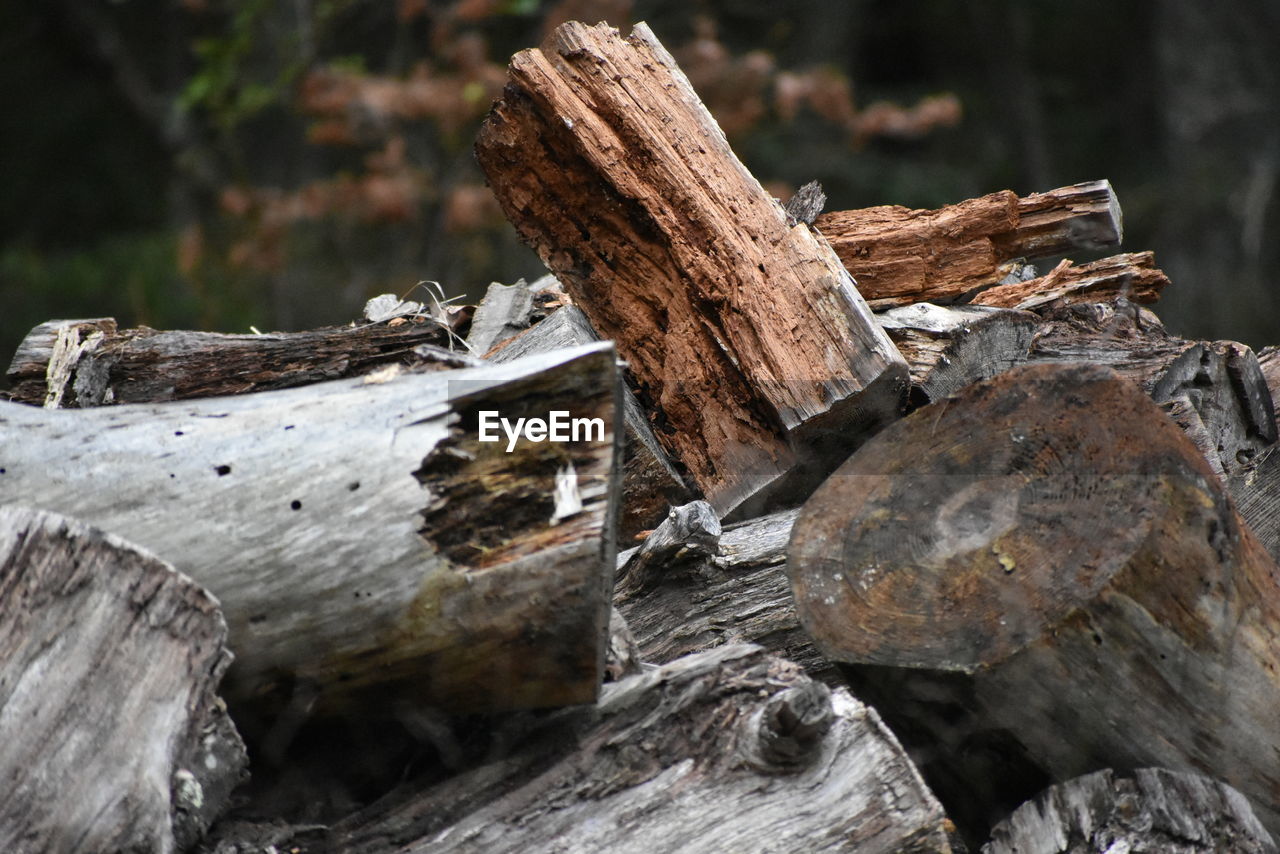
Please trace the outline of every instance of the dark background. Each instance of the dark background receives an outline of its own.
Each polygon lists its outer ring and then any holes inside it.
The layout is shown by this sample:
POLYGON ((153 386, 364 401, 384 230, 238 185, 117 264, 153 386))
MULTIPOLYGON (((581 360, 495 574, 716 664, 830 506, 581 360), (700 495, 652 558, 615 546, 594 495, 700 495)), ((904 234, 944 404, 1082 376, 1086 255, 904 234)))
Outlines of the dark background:
POLYGON ((500 217, 471 157, 471 145, 512 52, 537 44, 554 23, 572 18, 624 26, 645 19, 679 60, 750 169, 780 198, 813 177, 824 183, 832 210, 883 204, 934 207, 1005 188, 1024 193, 1109 177, 1125 210, 1125 251, 1151 250, 1174 284, 1156 308, 1172 331, 1188 337, 1231 338, 1256 346, 1280 342, 1275 288, 1280 158, 1280 4, 1274 0, 1076 0, 1067 4, 1025 0, 816 2, 677 0, 456 0, 294 0, 287 2, 24 0, 0 5, 0 365, 32 325, 53 318, 115 316, 122 324, 235 331, 302 328, 354 320, 366 298, 435 279, 448 295, 479 296, 488 282, 536 276, 541 266, 500 217))

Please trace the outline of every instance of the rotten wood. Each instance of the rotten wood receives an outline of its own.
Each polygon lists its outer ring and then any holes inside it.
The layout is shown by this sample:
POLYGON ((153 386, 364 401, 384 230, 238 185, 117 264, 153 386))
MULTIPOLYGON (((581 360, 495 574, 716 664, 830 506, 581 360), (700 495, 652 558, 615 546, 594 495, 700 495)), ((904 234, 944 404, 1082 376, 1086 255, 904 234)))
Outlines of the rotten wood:
POLYGON ((214 598, 162 560, 113 535, 55 514, 0 504, 0 773, 4 780, 4 797, 0 799, 0 849, 9 852, 171 852, 191 847, 222 812, 246 767, 245 749, 215 691, 231 659, 225 647, 227 629, 214 598))
POLYGON ((1100 180, 1073 185, 1021 198, 1007 190, 934 210, 913 210, 895 205, 821 214, 814 225, 827 238, 854 279, 861 294, 873 308, 884 309, 916 302, 951 302, 979 288, 994 286, 1008 275, 1017 259, 1048 257, 1079 249, 1095 249, 1118 245, 1122 236, 1120 206, 1108 181, 1100 180))
POLYGON ((507 756, 420 792, 410 785, 328 829, 301 834, 278 845, 312 853, 382 854, 392 846, 406 854, 474 851, 645 854, 656 851, 732 852, 801 851, 942 854, 950 853, 943 813, 878 715, 841 689, 833 691, 807 678, 796 665, 767 655, 758 647, 735 645, 704 652, 606 686, 597 707, 557 715, 530 727, 507 756))
POLYGON ((928 303, 918 303, 877 313, 877 319, 908 362, 912 385, 910 402, 917 407, 957 392, 973 382, 997 375, 1025 361, 1040 322, 1036 315, 1028 312, 969 306, 939 306, 928 303))
MULTIPOLYGON (((623 406, 625 433, 621 509, 619 534, 621 542, 627 542, 641 532, 653 529, 664 519, 670 506, 684 504, 693 498, 691 492, 654 435, 647 416, 630 389, 623 389, 623 406)), ((492 362, 504 363, 533 354, 554 352, 560 349, 588 344, 599 340, 586 317, 575 305, 565 305, 524 332, 507 339, 487 355, 492 362)))
POLYGON ((981 854, 1117 854, 1121 852, 1159 852, 1163 854, 1274 854, 1279 850, 1241 793, 1222 783, 1201 775, 1156 769, 1139 769, 1130 776, 1118 776, 1106 769, 1053 786, 1022 806, 993 830, 991 841, 981 849, 981 854))
MULTIPOLYGON (((1149 398, 1108 368, 1053 364, 1018 368, 915 413, 872 438, 807 501, 793 529, 788 566, 801 622, 823 652, 835 661, 880 667, 890 694, 894 672, 953 674, 959 681, 935 680, 934 705, 949 693, 992 736, 1025 747, 1028 757, 1059 780, 1102 768, 1208 769, 1247 795, 1268 828, 1280 827, 1280 737, 1274 711, 1280 707, 1280 571, 1237 515, 1221 483, 1195 446, 1149 398)), ((936 788, 942 798, 969 796, 936 788)))
POLYGON ((386 322, 285 333, 255 334, 227 334, 187 331, 158 331, 144 327, 120 330, 113 318, 52 321, 37 326, 25 337, 7 370, 11 400, 50 407, 87 407, 118 403, 148 403, 281 389, 364 374, 390 364, 413 366, 438 363, 430 352, 415 353, 415 347, 462 347, 446 324, 428 316, 393 318, 386 322))
POLYGON ((524 50, 511 59, 507 88, 480 130, 475 154, 508 218, 563 284, 601 336, 615 340, 658 424, 657 437, 686 468, 692 482, 721 516, 736 510, 744 517, 767 502, 797 500, 865 435, 896 415, 906 390, 904 362, 874 321, 844 267, 823 238, 803 224, 790 225, 782 208, 734 156, 717 125, 667 51, 643 23, 624 39, 612 28, 571 22, 558 28, 542 49, 524 50))
POLYGON ((970 300, 968 304, 1031 310, 1054 303, 1107 302, 1123 297, 1131 302, 1148 304, 1156 302, 1169 281, 1166 275, 1154 265, 1154 252, 1141 252, 1117 255, 1080 265, 1065 259, 1048 274, 1020 282, 996 285, 979 293, 970 300))
POLYGON ((613 347, 597 344, 508 363, 446 372, 386 374, 237 397, 80 410, 51 410, 0 402, 0 503, 20 501, 82 518, 152 549, 220 597, 237 658, 224 687, 228 699, 256 709, 285 708, 294 696, 315 695, 317 713, 378 692, 443 708, 494 710, 587 702, 595 698, 602 673, 614 555, 618 450, 615 446, 620 384, 613 347), (511 445, 501 429, 490 443, 478 441, 479 414, 484 409, 508 418, 546 418, 556 409, 601 425, 564 443, 523 438, 511 445))

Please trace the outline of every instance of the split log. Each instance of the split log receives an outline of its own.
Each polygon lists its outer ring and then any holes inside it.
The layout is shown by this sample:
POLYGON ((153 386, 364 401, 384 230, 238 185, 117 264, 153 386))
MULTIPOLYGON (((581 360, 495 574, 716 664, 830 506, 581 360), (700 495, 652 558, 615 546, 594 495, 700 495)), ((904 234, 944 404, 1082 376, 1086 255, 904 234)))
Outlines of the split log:
POLYGON ((452 331, 431 317, 401 318, 399 323, 379 323, 287 333, 233 335, 190 331, 160 331, 144 328, 119 330, 114 319, 51 321, 35 327, 21 343, 7 371, 13 401, 56 407, 87 407, 115 403, 146 403, 274 390, 364 374, 391 363, 413 365, 436 360, 413 354, 420 345, 448 346, 452 331))
POLYGON ((838 661, 881 668, 863 677, 894 692, 895 672, 954 674, 934 681, 933 703, 974 710, 985 731, 1019 744, 1057 780, 1104 768, 1208 769, 1250 797, 1265 825, 1280 828, 1280 729, 1280 571, 1241 522, 1220 483, 1195 447, 1152 401, 1109 369, 1093 366, 1039 365, 1016 369, 911 415, 870 440, 807 501, 793 529, 788 566, 801 622, 826 656, 838 661))
POLYGON ((5 784, 0 803, 0 849, 17 854, 43 852, 176 851, 193 845, 223 810, 247 763, 244 747, 215 692, 231 657, 225 648, 226 628, 215 598, 164 562, 115 536, 55 514, 0 505, 0 772, 5 784))
POLYGON ((1015 259, 1048 257, 1079 249, 1097 249, 1120 244, 1122 235, 1120 206, 1108 181, 1100 179, 1021 198, 1007 190, 931 211, 888 206, 821 214, 814 225, 827 238, 854 279, 861 294, 873 308, 884 309, 916 302, 951 302, 979 288, 997 285, 1013 268, 1015 259))
POLYGON ((559 715, 524 734, 510 755, 421 792, 402 791, 326 830, 298 837, 292 842, 313 853, 382 854, 391 845, 402 852, 597 852, 649 854, 654 851, 751 852, 786 851, 950 853, 942 811, 877 713, 845 693, 811 681, 794 664, 769 656, 756 646, 724 646, 606 686, 598 707, 559 715))
POLYGON ((966 306, 939 306, 928 303, 917 303, 876 314, 877 319, 908 362, 912 384, 911 404, 918 407, 957 392, 974 382, 997 375, 1025 361, 1040 323, 1037 316, 1029 312, 966 306))
MULTIPOLYGON (((687 503, 693 496, 655 436, 643 409, 629 389, 623 389, 623 404, 625 432, 620 530, 620 538, 624 543, 641 532, 653 529, 664 519, 670 506, 687 503)), ((504 363, 533 354, 554 352, 560 349, 588 344, 599 340, 586 317, 575 305, 565 305, 524 332, 507 339, 487 356, 492 362, 504 363)))
POLYGON ((613 347, 598 344, 501 365, 426 374, 385 375, 230 398, 79 410, 48 410, 0 402, 0 503, 19 501, 83 518, 153 550, 210 589, 221 600, 237 660, 227 678, 226 695, 254 708, 284 708, 297 691, 319 695, 317 713, 339 709, 352 694, 393 692, 402 699, 457 709, 490 710, 587 702, 595 698, 602 673, 614 555, 617 461, 614 432, 620 387, 613 347), (556 409, 600 424, 566 442, 522 440, 479 442, 479 412, 494 411, 507 418, 543 418, 556 409))
POLYGON ((1065 259, 1048 274, 1020 282, 996 285, 977 294, 968 304, 1009 308, 1034 309, 1054 303, 1100 302, 1123 298, 1135 303, 1155 303, 1169 282, 1167 276, 1154 265, 1154 252, 1140 252, 1112 256, 1078 266, 1065 259))
POLYGON ((1118 777, 1106 769, 1052 787, 1024 805, 993 830, 991 841, 982 848, 982 854, 1116 854, 1120 852, 1160 852, 1164 854, 1275 854, 1277 847, 1255 816, 1246 799, 1231 787, 1200 775, 1156 769, 1139 769, 1130 777, 1118 777))
POLYGON ((626 619, 644 661, 667 663, 694 652, 732 643, 754 643, 801 665, 811 676, 836 685, 843 679, 800 627, 785 569, 786 548, 797 510, 784 511, 726 527, 721 534, 708 505, 674 508, 671 526, 657 529, 643 545, 619 555, 619 581, 614 590, 614 605, 626 619))
POLYGON ((683 465, 693 483, 722 517, 735 509, 743 516, 771 501, 798 500, 866 434, 896 416, 906 391, 906 370, 899 354, 873 320, 848 273, 825 240, 803 224, 789 225, 786 213, 735 157, 718 127, 666 50, 642 23, 624 40, 613 28, 570 23, 559 27, 543 48, 521 51, 510 63, 508 85, 480 131, 475 154, 507 216, 563 284, 601 336, 615 340, 658 424, 657 436, 683 465))

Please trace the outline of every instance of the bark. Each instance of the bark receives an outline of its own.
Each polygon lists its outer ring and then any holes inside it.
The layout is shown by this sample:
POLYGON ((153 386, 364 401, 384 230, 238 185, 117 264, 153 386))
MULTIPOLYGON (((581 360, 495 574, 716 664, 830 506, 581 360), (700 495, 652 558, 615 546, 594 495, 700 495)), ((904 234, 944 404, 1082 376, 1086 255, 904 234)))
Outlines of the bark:
POLYGON ((6 794, 0 801, 0 849, 17 854, 41 852, 174 851, 189 847, 222 812, 247 763, 244 748, 215 690, 231 658, 225 647, 226 627, 214 598, 166 562, 112 535, 56 514, 0 505, 0 769, 6 794))
POLYGON ((1271 854, 1279 850, 1242 795, 1229 786, 1200 775, 1156 769, 1139 769, 1130 777, 1118 777, 1107 769, 1054 786, 1020 808, 994 829, 991 841, 982 848, 982 854, 1115 854, 1119 852, 1159 852, 1163 854, 1214 854, 1219 851, 1240 854, 1271 854))
MULTIPOLYGON (((687 503, 693 496, 655 436, 645 412, 629 389, 623 389, 623 404, 625 431, 620 538, 624 543, 662 523, 670 506, 687 503)), ((510 338, 487 355, 492 362, 506 362, 535 353, 550 353, 562 348, 584 345, 599 340, 586 317, 576 306, 567 304, 524 332, 510 338)))
MULTIPOLYGON (((7 371, 12 400, 54 407, 86 407, 117 403, 150 403, 281 389, 363 374, 389 364, 418 365, 441 364, 438 351, 415 355, 415 349, 424 345, 449 346, 452 332, 433 318, 419 317, 348 327, 334 327, 301 332, 239 335, 186 331, 162 332, 146 328, 119 330, 113 318, 48 322, 35 327, 21 343, 7 371)), ((448 357, 441 367, 454 367, 466 354, 460 351, 456 357, 448 357)))
POLYGON ((1077 266, 1066 259, 1048 274, 1020 282, 996 285, 977 294, 968 304, 1023 309, 1034 309, 1054 303, 1107 302, 1122 297, 1132 302, 1149 304, 1156 302, 1169 281, 1163 272, 1154 266, 1154 252, 1139 252, 1113 256, 1077 266))
POLYGON ((619 555, 619 581, 614 594, 615 607, 625 617, 644 660, 665 663, 691 653, 726 644, 746 642, 760 644, 775 653, 801 665, 810 675, 836 685, 842 678, 800 627, 785 570, 786 547, 797 511, 785 511, 727 527, 717 536, 713 524, 689 524, 695 520, 711 521, 705 511, 693 511, 697 504, 673 509, 681 533, 659 527, 643 545, 619 555), (652 579, 637 585, 637 577, 652 579))
POLYGON ((514 754, 422 792, 408 788, 331 828, 293 841, 309 853, 380 854, 392 847, 405 852, 619 852, 689 851, 746 853, 771 851, 950 852, 942 812, 877 714, 842 690, 833 691, 808 679, 795 665, 769 656, 757 647, 737 645, 689 656, 665 667, 606 686, 598 707, 560 715, 523 735, 514 754))
POLYGON ((1048 257, 1079 249, 1094 249, 1118 245, 1122 237, 1120 208, 1109 182, 1103 180, 1079 184, 1021 198, 1007 190, 931 211, 886 206, 822 214, 814 225, 825 235, 857 283, 858 290, 872 307, 879 310, 916 302, 951 302, 979 288, 996 285, 1015 268, 1014 259, 1048 257))
POLYGON ((877 319, 908 362, 912 384, 911 403, 920 406, 958 392, 973 382, 995 376, 1026 360, 1035 333, 1040 324, 1038 317, 1030 312, 963 306, 938 306, 928 303, 918 303, 879 313, 877 319))
POLYGON ((595 698, 602 671, 614 553, 618 450, 615 445, 619 385, 613 348, 599 344, 502 365, 427 374, 382 375, 238 397, 61 411, 0 402, 0 502, 20 501, 80 517, 149 548, 210 589, 223 605, 237 662, 228 675, 226 695, 256 709, 283 709, 298 692, 318 694, 316 712, 341 710, 349 699, 383 695, 449 708, 487 710, 586 702, 595 698), (603 433, 564 443, 520 440, 509 454, 506 440, 480 443, 477 430, 479 411, 492 409, 507 418, 546 417, 553 409, 603 421, 603 433))
POLYGON ((510 65, 508 87, 481 129, 476 154, 507 216, 566 288, 600 335, 615 340, 659 426, 656 433, 718 513, 747 515, 768 501, 796 500, 852 448, 862 434, 895 416, 906 388, 904 363, 869 312, 839 260, 823 238, 802 224, 789 225, 783 209, 742 166, 669 54, 643 24, 624 40, 613 29, 570 23, 558 28, 544 48, 517 53, 510 65))
POLYGON ((788 566, 800 619, 821 650, 837 662, 957 674, 959 682, 939 680, 935 703, 945 694, 976 713, 977 725, 1025 748, 1028 755, 1057 780, 1105 767, 1207 769, 1248 795, 1268 828, 1280 827, 1280 773, 1275 709, 1280 707, 1280 571, 1236 514, 1223 487, 1195 447, 1153 402, 1109 369, 1091 366, 1040 365, 1017 369, 912 415, 868 441, 805 505, 793 529, 788 566))

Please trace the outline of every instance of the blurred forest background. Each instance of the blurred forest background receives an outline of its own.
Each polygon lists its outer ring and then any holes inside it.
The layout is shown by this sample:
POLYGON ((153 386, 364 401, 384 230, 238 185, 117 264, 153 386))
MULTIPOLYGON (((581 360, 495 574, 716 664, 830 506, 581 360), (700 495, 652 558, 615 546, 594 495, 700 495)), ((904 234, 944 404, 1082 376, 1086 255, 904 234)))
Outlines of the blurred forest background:
POLYGON ((1158 308, 1170 329, 1186 336, 1233 338, 1255 346, 1280 342, 1280 300, 1272 283, 1280 256, 1280 3, 1275 0, 1072 0, 910 0, 602 0, 166 0, 15 0, 0 6, 0 359, 5 366, 29 327, 52 318, 114 316, 124 324, 234 331, 305 328, 354 320, 367 297, 435 279, 446 293, 479 297, 487 283, 539 275, 541 265, 502 219, 470 153, 477 127, 502 87, 506 61, 564 20, 608 21, 621 28, 645 19, 677 58, 750 169, 780 198, 814 177, 822 182, 833 210, 889 203, 931 208, 1009 187, 1023 194, 1090 179, 1111 178, 1125 211, 1126 250, 1152 249, 1173 283, 1158 308))

